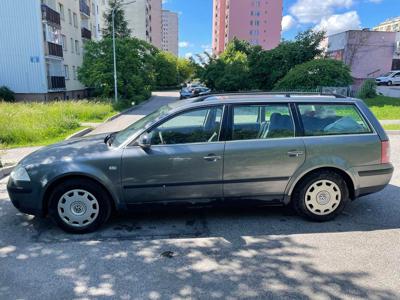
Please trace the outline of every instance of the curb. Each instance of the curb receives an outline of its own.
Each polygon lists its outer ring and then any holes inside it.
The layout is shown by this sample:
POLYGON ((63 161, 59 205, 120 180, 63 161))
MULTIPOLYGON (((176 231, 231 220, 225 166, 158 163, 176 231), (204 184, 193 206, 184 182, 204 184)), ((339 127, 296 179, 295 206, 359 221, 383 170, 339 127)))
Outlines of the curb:
POLYGON ((400 130, 385 130, 387 134, 392 135, 400 135, 400 130))
POLYGON ((12 171, 16 165, 11 165, 13 166, 9 166, 1 168, 0 169, 0 180, 9 175, 12 171))
POLYGON ((93 131, 93 128, 85 128, 67 137, 65 140, 67 140, 75 138, 81 137, 87 134, 92 131, 93 131))

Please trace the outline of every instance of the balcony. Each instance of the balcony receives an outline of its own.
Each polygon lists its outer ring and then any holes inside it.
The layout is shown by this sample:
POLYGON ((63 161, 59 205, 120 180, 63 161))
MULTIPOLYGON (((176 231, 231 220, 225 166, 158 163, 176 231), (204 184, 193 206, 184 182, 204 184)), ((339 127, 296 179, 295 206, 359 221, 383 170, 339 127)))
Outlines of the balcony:
POLYGON ((80 0, 79 5, 80 3, 80 12, 84 15, 88 17, 90 17, 90 8, 88 4, 87 4, 85 0, 80 0))
POLYGON ((51 56, 56 57, 63 58, 63 50, 62 46, 54 43, 48 42, 46 44, 46 56, 51 56))
POLYGON ((92 34, 90 30, 88 29, 83 27, 81 30, 81 34, 82 38, 90 40, 92 38, 92 34))
POLYGON ((57 26, 58 27, 60 27, 61 26, 60 15, 58 12, 52 9, 46 5, 44 4, 43 3, 41 7, 42 15, 42 20, 57 26))
POLYGON ((48 90, 64 90, 66 87, 65 81, 65 77, 61 76, 48 76, 48 90))

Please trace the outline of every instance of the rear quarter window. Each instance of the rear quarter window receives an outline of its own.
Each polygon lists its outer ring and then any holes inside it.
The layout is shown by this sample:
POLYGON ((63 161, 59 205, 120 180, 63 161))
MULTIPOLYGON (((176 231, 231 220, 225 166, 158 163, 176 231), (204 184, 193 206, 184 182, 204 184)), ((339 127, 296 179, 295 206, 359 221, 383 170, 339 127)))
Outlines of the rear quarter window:
POLYGON ((372 132, 371 128, 360 113, 356 106, 352 104, 298 104, 299 110, 304 129, 305 136, 321 136, 332 135, 355 134, 364 134, 372 132))

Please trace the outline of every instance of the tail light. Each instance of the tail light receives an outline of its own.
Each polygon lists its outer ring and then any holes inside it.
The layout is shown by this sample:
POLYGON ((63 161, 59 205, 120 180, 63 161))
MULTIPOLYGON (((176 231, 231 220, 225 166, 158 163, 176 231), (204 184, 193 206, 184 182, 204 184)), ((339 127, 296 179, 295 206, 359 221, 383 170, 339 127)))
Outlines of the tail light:
POLYGON ((390 142, 388 141, 382 141, 381 144, 381 164, 390 163, 390 142))

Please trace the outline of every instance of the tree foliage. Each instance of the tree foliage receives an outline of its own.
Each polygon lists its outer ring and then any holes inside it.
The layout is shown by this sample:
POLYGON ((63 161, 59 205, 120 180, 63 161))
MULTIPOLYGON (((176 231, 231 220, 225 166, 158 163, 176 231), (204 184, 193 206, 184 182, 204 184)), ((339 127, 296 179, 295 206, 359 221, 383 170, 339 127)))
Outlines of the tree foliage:
POLYGON ((12 90, 5 86, 1 86, 0 89, 0 101, 5 100, 3 101, 10 102, 14 102, 15 100, 15 94, 12 90))
POLYGON ((343 63, 343 62, 331 59, 316 59, 296 66, 282 79, 275 85, 275 90, 287 90, 310 89, 314 89, 323 86, 341 87, 350 85, 352 83, 352 79, 349 67, 343 63))
POLYGON ((367 79, 362 85, 360 88, 359 92, 357 93, 357 97, 364 99, 373 98, 377 96, 377 92, 376 90, 377 86, 375 80, 371 79, 367 79))
POLYGON ((229 43, 226 50, 217 58, 206 53, 206 59, 201 59, 203 67, 200 75, 202 80, 210 87, 217 90, 239 90, 250 89, 269 90, 295 66, 304 63, 322 55, 322 50, 319 45, 324 38, 324 32, 316 32, 309 30, 297 35, 294 41, 284 41, 277 47, 271 50, 266 51, 259 46, 253 46, 247 42, 234 39, 229 43), (230 72, 236 72, 232 75, 230 72))
MULTIPOLYGON (((139 101, 149 96, 155 81, 155 57, 157 50, 152 46, 144 41, 134 38, 118 38, 116 41, 116 49, 118 84, 118 90, 122 98, 139 101)), ((105 97, 112 97, 114 94, 112 39, 106 38, 98 42, 92 41, 86 43, 83 63, 78 72, 79 80, 87 86, 95 89, 96 94, 105 97)))
POLYGON ((104 13, 105 27, 103 33, 104 37, 108 38, 112 37, 112 10, 115 9, 115 21, 114 19, 115 27, 115 36, 118 38, 123 38, 130 37, 131 31, 128 26, 128 23, 125 18, 125 12, 122 6, 124 0, 108 0, 109 6, 108 4, 109 9, 104 13))

